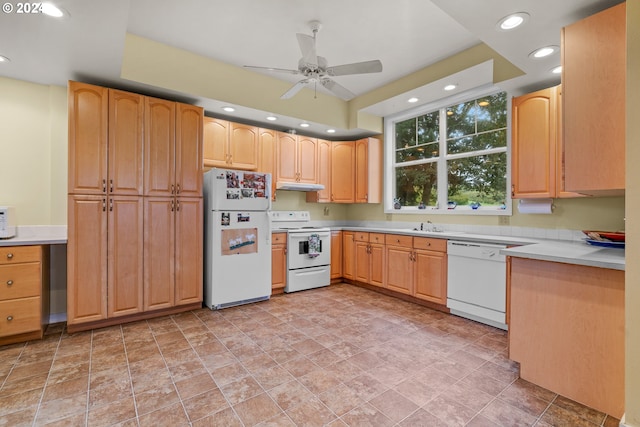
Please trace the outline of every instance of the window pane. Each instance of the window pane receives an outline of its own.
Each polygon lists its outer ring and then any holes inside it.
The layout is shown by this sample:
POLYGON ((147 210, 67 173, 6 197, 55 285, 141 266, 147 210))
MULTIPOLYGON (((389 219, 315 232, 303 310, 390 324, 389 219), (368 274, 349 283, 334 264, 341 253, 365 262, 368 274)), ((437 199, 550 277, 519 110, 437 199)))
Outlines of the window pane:
POLYGON ((490 96, 484 97, 477 100, 477 122, 478 132, 482 132, 486 131, 499 129, 507 127, 507 101, 506 92, 501 92, 490 96))
POLYGON ((448 180, 448 192, 449 202, 455 202, 459 205, 470 205, 474 202, 478 202, 483 206, 498 206, 506 202, 506 153, 493 154, 452 160, 447 162, 448 180))
POLYGON ((416 145, 416 117, 411 119, 396 123, 395 127, 396 135, 396 149, 407 148, 416 145))
POLYGON ((425 144, 418 146, 410 148, 398 150, 396 152, 396 163, 401 163, 416 160, 438 157, 439 153, 439 145, 438 141, 433 143, 425 144))
POLYGON ((437 163, 433 162, 424 164, 405 167, 398 167, 395 169, 396 177, 396 186, 395 197, 400 199, 401 206, 417 206, 422 202, 426 205, 431 206, 435 206, 437 199, 437 191, 436 187, 437 177, 437 163))
POLYGON ((476 104, 474 100, 469 102, 463 103, 457 105, 451 106, 446 109, 447 119, 447 138, 458 138, 467 135, 476 133, 475 123, 476 125, 476 104))
POLYGON ((431 113, 426 114, 417 118, 418 140, 418 144, 428 143, 431 142, 438 141, 439 137, 439 110, 431 113))
POLYGON ((447 149, 449 154, 453 154, 502 147, 506 147, 507 142, 506 137, 506 129, 484 133, 476 135, 461 137, 463 138, 452 139, 447 141, 447 149))

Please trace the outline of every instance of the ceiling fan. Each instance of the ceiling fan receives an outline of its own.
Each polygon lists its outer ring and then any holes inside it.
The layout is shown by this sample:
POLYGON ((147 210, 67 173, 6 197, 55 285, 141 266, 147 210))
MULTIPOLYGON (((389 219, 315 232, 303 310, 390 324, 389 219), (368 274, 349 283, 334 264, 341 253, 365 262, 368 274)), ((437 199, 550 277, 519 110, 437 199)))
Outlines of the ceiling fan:
POLYGON ((283 94, 280 99, 290 99, 304 87, 311 84, 317 85, 318 83, 330 91, 343 100, 349 100, 355 97, 353 93, 333 80, 331 77, 347 75, 382 72, 382 61, 376 60, 333 66, 329 67, 326 58, 317 55, 316 50, 316 36, 321 28, 321 22, 315 21, 308 22, 313 34, 312 36, 300 33, 296 34, 302 55, 298 63, 298 67, 296 70, 267 67, 251 66, 244 65, 246 68, 261 69, 276 72, 280 72, 305 76, 283 94))

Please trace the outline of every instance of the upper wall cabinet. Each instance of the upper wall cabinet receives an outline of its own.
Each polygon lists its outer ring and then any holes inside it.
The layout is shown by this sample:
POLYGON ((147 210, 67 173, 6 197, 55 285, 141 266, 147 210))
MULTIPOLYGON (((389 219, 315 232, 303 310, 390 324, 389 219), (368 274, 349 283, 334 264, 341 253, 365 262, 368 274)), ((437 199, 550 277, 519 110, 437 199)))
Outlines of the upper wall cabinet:
POLYGON ((276 157, 277 131, 269 129, 260 128, 258 138, 258 169, 260 172, 269 173, 272 175, 272 198, 274 201, 276 196, 275 189, 276 157))
POLYGON ((366 138, 356 141, 355 152, 355 203, 380 203, 382 198, 382 144, 380 140, 376 138, 366 138))
POLYGON ((177 103, 176 108, 175 176, 176 189, 175 194, 182 197, 202 197, 202 193, 203 123, 203 108, 187 104, 177 103))
POLYGON ((355 203, 355 141, 341 141, 333 143, 332 156, 332 162, 331 179, 332 183, 331 198, 331 202, 336 203, 355 203))
POLYGON ((277 165, 276 182, 280 182, 317 183, 318 161, 317 157, 318 149, 318 140, 314 138, 279 132, 276 152, 277 158, 277 165))
POLYGON ((318 139, 318 149, 317 158, 318 176, 317 183, 325 186, 324 190, 309 192, 306 193, 306 202, 330 202, 332 199, 332 154, 333 150, 332 148, 335 144, 330 141, 318 139))
POLYGON ((144 97, 140 95, 71 81, 69 85, 69 172, 68 190, 69 194, 94 194, 141 195, 143 190, 143 131, 144 97))
POLYGON ((213 118, 205 117, 204 122, 204 165, 208 167, 217 167, 248 170, 258 170, 259 152, 258 147, 259 129, 255 127, 213 118))
POLYGON ((617 195, 625 193, 625 135, 626 49, 626 7, 624 2, 564 28, 562 34, 563 125, 564 143, 564 177, 566 190, 593 195, 617 195))

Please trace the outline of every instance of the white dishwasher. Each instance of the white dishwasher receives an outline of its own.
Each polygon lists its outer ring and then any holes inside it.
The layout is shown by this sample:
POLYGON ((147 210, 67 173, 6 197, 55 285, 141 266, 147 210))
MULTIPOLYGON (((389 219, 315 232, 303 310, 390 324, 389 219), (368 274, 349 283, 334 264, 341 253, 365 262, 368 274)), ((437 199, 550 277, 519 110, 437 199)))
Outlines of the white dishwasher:
POLYGON ((506 257, 500 254, 500 250, 506 248, 506 245, 478 243, 459 241, 448 241, 447 247, 448 265, 448 283, 447 306, 452 314, 467 318, 499 328, 506 330, 506 257))

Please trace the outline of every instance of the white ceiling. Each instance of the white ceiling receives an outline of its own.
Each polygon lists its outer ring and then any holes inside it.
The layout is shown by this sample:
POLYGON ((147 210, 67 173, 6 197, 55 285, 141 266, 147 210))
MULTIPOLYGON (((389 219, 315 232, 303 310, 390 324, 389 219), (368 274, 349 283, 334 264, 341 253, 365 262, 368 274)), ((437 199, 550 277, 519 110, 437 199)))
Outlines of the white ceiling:
MULTIPOLYGON (((335 77, 336 81, 358 95, 369 92, 481 42, 485 43, 525 72, 524 76, 502 83, 503 88, 517 94, 558 83, 560 77, 549 74, 549 70, 560 63, 560 54, 536 62, 527 56, 532 50, 545 45, 560 45, 560 28, 621 1, 616 0, 343 0, 95 0, 53 0, 68 12, 68 16, 60 20, 40 15, 0 14, 0 55, 10 58, 10 62, 0 64, 0 76, 46 84, 65 85, 70 78, 177 98, 181 96, 161 88, 139 86, 120 77, 125 34, 131 33, 237 66, 250 65, 295 69, 300 55, 295 33, 311 33, 307 22, 319 19, 323 25, 317 37, 317 51, 333 65, 377 59, 383 62, 383 72, 375 74, 335 77), (524 10, 532 16, 525 26, 509 33, 495 31, 495 24, 504 15, 524 10)), ((240 121, 264 121, 264 112, 247 108, 236 118, 240 121)), ((217 100, 195 99, 209 111, 219 108, 217 100)), ((300 76, 270 73, 274 77, 295 83, 300 76)), ((287 118, 281 118, 279 126, 287 126, 287 118)), ((337 136, 349 134, 348 130, 338 130, 337 136)), ((289 118, 292 124, 299 121, 289 118)))

